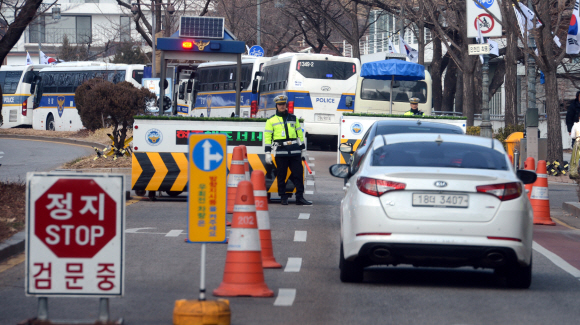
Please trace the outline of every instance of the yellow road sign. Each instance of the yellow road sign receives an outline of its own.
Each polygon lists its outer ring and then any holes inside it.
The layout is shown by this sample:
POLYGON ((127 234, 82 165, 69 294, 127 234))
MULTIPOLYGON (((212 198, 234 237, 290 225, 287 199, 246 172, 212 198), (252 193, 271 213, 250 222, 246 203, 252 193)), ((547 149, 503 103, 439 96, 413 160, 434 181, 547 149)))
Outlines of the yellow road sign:
POLYGON ((226 238, 226 186, 227 180, 226 175, 227 137, 223 134, 202 134, 198 135, 192 134, 189 138, 189 164, 188 176, 189 180, 188 197, 188 241, 192 243, 224 242, 226 238))

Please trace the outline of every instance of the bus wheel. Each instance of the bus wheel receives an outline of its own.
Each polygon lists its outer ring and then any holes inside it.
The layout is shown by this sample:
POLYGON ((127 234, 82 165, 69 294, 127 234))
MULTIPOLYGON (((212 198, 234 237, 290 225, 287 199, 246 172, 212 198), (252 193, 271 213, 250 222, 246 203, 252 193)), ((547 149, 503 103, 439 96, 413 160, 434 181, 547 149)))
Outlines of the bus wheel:
POLYGON ((55 125, 54 118, 52 114, 49 114, 46 121, 46 130, 53 131, 55 131, 55 125))
POLYGON ((166 191, 167 194, 171 197, 176 197, 182 193, 182 191, 166 191))

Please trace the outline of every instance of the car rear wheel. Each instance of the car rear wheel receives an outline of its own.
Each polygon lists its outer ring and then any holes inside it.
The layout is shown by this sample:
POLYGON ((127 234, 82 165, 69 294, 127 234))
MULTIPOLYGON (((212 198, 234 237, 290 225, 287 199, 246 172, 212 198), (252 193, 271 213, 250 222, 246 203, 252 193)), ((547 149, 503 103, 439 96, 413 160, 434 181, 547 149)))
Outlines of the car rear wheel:
POLYGON ((340 251, 340 259, 339 263, 340 273, 340 280, 343 282, 358 283, 363 281, 364 272, 364 268, 356 261, 347 261, 344 257, 343 246, 341 242, 340 251))
POLYGON ((532 279, 532 261, 530 258, 530 264, 526 266, 521 266, 518 264, 507 267, 500 269, 498 269, 496 273, 505 276, 507 287, 513 288, 526 289, 530 287, 532 279))

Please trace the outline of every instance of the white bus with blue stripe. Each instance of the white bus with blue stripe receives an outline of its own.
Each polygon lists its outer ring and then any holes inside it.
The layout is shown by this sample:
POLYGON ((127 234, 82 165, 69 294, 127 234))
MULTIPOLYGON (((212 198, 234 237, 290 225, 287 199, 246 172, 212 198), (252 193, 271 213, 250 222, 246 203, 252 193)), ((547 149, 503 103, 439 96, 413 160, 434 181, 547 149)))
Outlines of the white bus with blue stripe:
MULTIPOLYGON (((190 116, 203 117, 234 117, 236 102, 236 62, 223 61, 200 64, 197 68, 195 80, 195 85, 196 93, 193 106, 190 111, 190 116)), ((240 106, 240 117, 255 117, 258 112, 259 98, 258 88, 259 78, 255 73, 260 71, 263 65, 271 59, 267 57, 259 57, 243 56, 242 60, 241 81, 240 87, 241 91, 240 106)))
POLYGON ((309 141, 318 142, 332 141, 336 144, 339 131, 339 123, 341 115, 345 112, 353 112, 353 106, 347 107, 346 102, 348 97, 354 101, 358 75, 360 70, 360 61, 355 58, 341 57, 322 54, 287 53, 274 57, 265 64, 263 70, 263 77, 260 84, 260 94, 259 117, 268 117, 275 114, 275 108, 274 97, 282 94, 288 97, 288 111, 305 120, 305 131, 309 141))
POLYGON ((3 123, 1 127, 4 128, 32 126, 33 114, 34 89, 38 81, 39 71, 49 65, 39 65, 3 66, 0 69, 0 85, 2 88, 2 97, 3 102, 2 109, 3 123))
POLYGON ((83 125, 77 110, 75 100, 75 94, 77 87, 87 80, 95 78, 102 78, 114 83, 125 81, 131 82, 136 88, 141 88, 144 66, 142 65, 110 64, 99 62, 82 62, 74 63, 63 63, 50 67, 41 70, 40 75, 41 81, 36 93, 33 118, 33 128, 40 130, 75 131, 82 129, 83 125))

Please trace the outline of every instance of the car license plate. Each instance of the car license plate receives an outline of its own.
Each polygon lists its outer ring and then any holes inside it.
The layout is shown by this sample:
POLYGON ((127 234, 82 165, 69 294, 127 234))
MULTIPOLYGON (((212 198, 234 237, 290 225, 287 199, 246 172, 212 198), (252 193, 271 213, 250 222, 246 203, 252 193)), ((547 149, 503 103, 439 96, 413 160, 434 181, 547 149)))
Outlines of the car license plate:
POLYGON ((434 207, 444 207, 463 208, 467 208, 469 199, 468 195, 446 194, 425 194, 413 193, 413 206, 434 207))
POLYGON ((315 114, 315 121, 318 122, 332 122, 333 120, 334 115, 332 114, 315 114))

